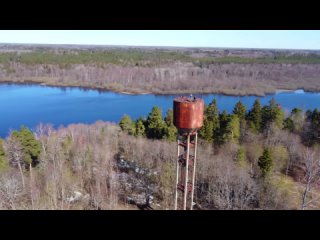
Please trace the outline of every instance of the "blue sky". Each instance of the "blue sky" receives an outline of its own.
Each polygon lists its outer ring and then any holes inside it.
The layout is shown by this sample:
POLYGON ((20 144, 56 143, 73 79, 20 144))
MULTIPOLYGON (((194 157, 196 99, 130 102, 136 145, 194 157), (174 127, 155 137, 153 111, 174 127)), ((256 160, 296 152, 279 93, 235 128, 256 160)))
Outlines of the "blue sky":
POLYGON ((72 44, 86 44, 109 45, 157 46, 171 46, 194 47, 222 47, 245 48, 268 48, 291 49, 320 49, 320 31, 318 30, 262 30, 163 30, 73 30, 0 30, 0 43, 27 43, 72 44))

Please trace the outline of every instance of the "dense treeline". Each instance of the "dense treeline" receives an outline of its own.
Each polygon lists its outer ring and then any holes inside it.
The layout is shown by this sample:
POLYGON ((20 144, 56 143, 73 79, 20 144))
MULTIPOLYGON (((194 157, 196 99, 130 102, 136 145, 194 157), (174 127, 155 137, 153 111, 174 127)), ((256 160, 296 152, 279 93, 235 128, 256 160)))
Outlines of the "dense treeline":
MULTIPOLYGON (((199 136, 208 142, 220 145, 229 142, 241 143, 242 140, 249 131, 256 134, 262 134, 267 136, 274 128, 287 130, 300 135, 306 138, 304 144, 310 146, 316 143, 320 143, 320 114, 317 108, 312 111, 308 110, 305 114, 301 109, 294 108, 287 118, 280 105, 275 102, 273 97, 268 105, 262 107, 259 99, 256 99, 251 109, 247 110, 245 105, 240 102, 242 101, 237 102, 231 114, 229 114, 225 111, 219 112, 215 98, 210 104, 205 106, 204 115, 204 124, 199 132, 199 136)), ((145 136, 152 139, 167 139, 172 141, 176 140, 177 130, 173 123, 173 110, 169 109, 166 114, 165 118, 163 118, 161 108, 154 106, 146 119, 140 118, 136 120, 131 120, 130 116, 124 115, 119 124, 122 130, 131 135, 136 136, 145 136)))
MULTIPOLYGON (((220 112, 217 106, 216 98, 211 103, 205 106, 204 115, 204 124, 199 132, 199 136, 208 142, 220 145, 230 141, 240 143, 245 136, 250 132, 254 134, 261 134, 267 136, 275 129, 285 130, 297 134, 302 138, 304 145, 311 146, 320 142, 320 113, 318 109, 303 111, 298 108, 294 108, 287 118, 279 103, 278 105, 272 97, 268 105, 262 106, 259 99, 255 100, 251 109, 247 110, 245 105, 240 102, 242 101, 237 102, 231 114, 229 114, 225 111, 220 112)), ((121 129, 134 136, 146 136, 153 139, 167 139, 173 141, 176 139, 177 130, 173 123, 173 113, 172 108, 168 110, 164 119, 163 118, 161 109, 155 106, 146 119, 140 118, 136 120, 131 120, 130 116, 126 115, 121 119, 119 124, 121 129)))
POLYGON ((263 95, 267 93, 275 92, 278 88, 289 89, 303 88, 309 91, 320 91, 319 75, 320 71, 320 54, 272 54, 268 56, 259 56, 255 57, 226 55, 214 57, 209 54, 196 55, 185 51, 161 51, 157 50, 147 51, 132 49, 123 50, 87 51, 74 50, 44 51, 40 50, 28 52, 0 52, 0 81, 19 82, 25 82, 29 81, 57 86, 74 86, 87 87, 117 91, 125 91, 137 93, 145 92, 162 93, 188 93, 192 92, 213 93, 220 93, 236 95, 263 95))
MULTIPOLYGON (((175 174, 176 148, 174 143, 177 129, 173 125, 173 113, 170 109, 163 118, 160 108, 154 107, 146 119, 131 120, 129 116, 124 116, 119 123, 120 127, 110 123, 98 122, 92 125, 77 124, 54 130, 51 125, 40 124, 33 133, 25 127, 13 132, 5 139, 0 141, 0 209, 131 209, 132 203, 141 207, 147 197, 152 197, 152 208, 157 209, 173 209, 175 174)), ((319 154, 320 114, 318 110, 304 112, 296 108, 286 117, 280 106, 273 101, 262 107, 258 99, 249 110, 240 101, 236 104, 232 113, 220 112, 214 99, 205 109, 204 125, 199 134, 198 159, 195 198, 198 206, 204 209, 318 209, 320 161, 319 154)))
POLYGON ((132 121, 128 115, 124 115, 119 124, 122 130, 133 136, 146 136, 152 139, 166 139, 172 141, 176 139, 177 130, 173 123, 173 113, 172 108, 168 110, 165 118, 163 120, 161 109, 157 107, 153 107, 153 108, 147 119, 143 119, 141 116, 138 120, 132 121))
POLYGON ((121 65, 151 66, 178 61, 195 64, 203 67, 205 64, 221 63, 228 63, 251 64, 255 63, 264 64, 299 64, 320 64, 320 54, 274 54, 271 56, 250 57, 242 56, 231 56, 211 57, 207 56, 199 57, 192 56, 186 52, 152 50, 154 51, 144 51, 136 49, 120 49, 116 50, 102 50, 98 51, 94 50, 89 51, 81 50, 71 50, 49 51, 39 50, 27 52, 0 52, 0 64, 8 64, 11 62, 17 62, 30 65, 43 64, 58 64, 62 67, 66 67, 71 64, 97 64, 101 63, 121 65))
POLYGON ((8 64, 11 62, 15 62, 29 65, 46 64, 57 64, 63 68, 67 67, 73 64, 112 64, 126 66, 145 66, 149 67, 166 63, 170 63, 176 61, 191 61, 192 58, 182 53, 157 51, 149 52, 134 50, 120 50, 98 51, 60 51, 56 52, 48 51, 38 51, 22 53, 11 52, 7 53, 0 53, 0 63, 4 64, 8 64))

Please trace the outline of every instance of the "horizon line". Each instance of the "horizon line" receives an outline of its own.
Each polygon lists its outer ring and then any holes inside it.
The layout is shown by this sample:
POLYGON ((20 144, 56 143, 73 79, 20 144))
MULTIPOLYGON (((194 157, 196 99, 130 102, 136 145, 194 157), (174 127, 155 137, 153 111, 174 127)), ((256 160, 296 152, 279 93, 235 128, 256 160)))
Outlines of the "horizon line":
POLYGON ((57 45, 60 46, 64 45, 75 46, 82 46, 103 47, 135 47, 146 48, 150 47, 157 48, 182 48, 180 49, 187 48, 195 48, 199 49, 203 48, 218 49, 234 49, 255 50, 281 50, 286 51, 290 50, 303 51, 320 51, 320 49, 313 49, 293 48, 266 48, 260 47, 262 48, 253 47, 255 48, 249 47, 228 47, 224 46, 224 47, 203 46, 177 46, 161 45, 163 46, 155 45, 126 45, 106 44, 84 44, 74 43, 76 44, 70 43, 28 43, 16 42, 12 43, 4 42, 0 42, 0 45, 6 45, 4 44, 13 45, 49 45, 53 46, 57 45))

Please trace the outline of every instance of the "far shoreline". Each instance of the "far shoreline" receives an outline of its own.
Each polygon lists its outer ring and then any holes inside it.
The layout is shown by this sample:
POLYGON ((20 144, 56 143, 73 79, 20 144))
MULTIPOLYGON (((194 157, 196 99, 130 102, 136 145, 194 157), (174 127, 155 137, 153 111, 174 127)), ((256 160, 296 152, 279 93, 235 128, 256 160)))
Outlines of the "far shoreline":
POLYGON ((135 93, 125 91, 121 91, 121 92, 118 93, 129 95, 140 95, 153 94, 152 92, 149 92, 135 93))
POLYGON ((313 93, 319 93, 319 91, 314 91, 302 88, 292 89, 275 89, 274 91, 270 91, 259 94, 255 93, 239 94, 233 93, 228 91, 228 89, 224 90, 219 89, 215 92, 186 90, 180 91, 144 91, 137 89, 131 91, 129 90, 125 90, 113 88, 104 87, 82 86, 75 84, 61 84, 49 83, 41 81, 35 80, 16 80, 0 79, 0 84, 6 84, 29 85, 36 85, 46 87, 69 88, 77 88, 85 90, 95 90, 101 92, 111 92, 120 94, 131 95, 146 95, 150 94, 157 95, 187 95, 185 94, 203 95, 214 94, 227 96, 240 97, 249 96, 262 97, 275 94, 290 92, 294 92, 300 90, 304 92, 313 93))

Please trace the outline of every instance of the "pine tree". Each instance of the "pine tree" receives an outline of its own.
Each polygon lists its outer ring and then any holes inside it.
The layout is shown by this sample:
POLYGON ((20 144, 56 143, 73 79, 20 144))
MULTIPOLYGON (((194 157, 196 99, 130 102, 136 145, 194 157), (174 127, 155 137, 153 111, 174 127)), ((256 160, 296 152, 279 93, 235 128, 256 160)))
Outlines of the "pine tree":
POLYGON ((137 136, 137 131, 136 133, 137 129, 136 130, 137 126, 137 121, 132 121, 131 124, 129 131, 129 134, 135 136, 137 136))
POLYGON ((261 132, 262 132, 267 129, 269 129, 270 125, 272 121, 271 115, 271 111, 270 106, 264 106, 261 110, 261 132))
POLYGON ((306 119, 309 121, 311 121, 312 116, 312 112, 309 108, 306 112, 306 119))
POLYGON ((24 162, 28 165, 36 165, 38 162, 38 158, 40 154, 41 150, 41 147, 40 142, 35 139, 34 135, 27 127, 23 126, 22 126, 20 130, 21 131, 14 131, 12 132, 12 136, 18 140, 21 145, 24 154, 23 156, 24 162))
POLYGON ((258 165, 260 168, 263 177, 267 176, 271 171, 272 170, 273 162, 270 150, 269 149, 265 149, 262 155, 259 159, 258 161, 258 165))
POLYGON ((4 142, 0 137, 0 171, 6 169, 8 165, 8 162, 6 161, 4 148, 3 147, 4 142))
POLYGON ((275 102, 274 98, 272 98, 268 106, 264 106, 262 109, 262 129, 265 130, 269 130, 272 123, 274 123, 275 126, 281 129, 283 128, 284 114, 284 113, 280 106, 275 102))
POLYGON ((239 119, 240 125, 240 135, 241 137, 245 136, 246 130, 246 124, 247 126, 246 119, 246 112, 247 114, 246 106, 240 101, 238 102, 237 102, 233 110, 233 114, 237 115, 239 119))
POLYGON ((220 125, 219 118, 219 114, 216 101, 214 98, 213 101, 209 104, 210 105, 205 107, 204 116, 204 122, 203 126, 200 130, 199 133, 200 137, 201 137, 210 142, 216 139, 220 125))
POLYGON ((119 124, 120 128, 124 131, 128 133, 132 132, 131 131, 132 125, 131 119, 128 115, 124 115, 120 121, 119 124))
POLYGON ((294 108, 291 112, 290 116, 284 120, 283 124, 283 128, 286 129, 287 129, 292 132, 301 131, 304 123, 304 115, 301 109, 297 108, 294 108))
POLYGON ((232 115, 231 115, 228 122, 227 121, 226 130, 226 140, 231 141, 238 142, 240 135, 240 121, 238 116, 234 114, 232 115))
POLYGON ((238 102, 237 102, 233 110, 233 114, 237 115, 239 117, 240 121, 244 120, 246 115, 246 108, 244 104, 243 105, 241 101, 240 101, 238 102))
POLYGON ((166 114, 165 121, 168 127, 169 126, 174 125, 173 122, 173 111, 172 109, 168 109, 167 113, 166 114))
POLYGON ((284 113, 280 105, 276 104, 275 100, 273 97, 272 100, 270 102, 271 118, 272 122, 274 122, 277 127, 281 129, 283 128, 284 114, 284 113))
POLYGON ((219 116, 220 127, 217 136, 216 141, 218 144, 222 144, 226 142, 228 139, 228 135, 230 132, 230 128, 229 130, 228 124, 230 120, 231 119, 229 114, 224 110, 219 116))
POLYGON ((311 143, 319 143, 320 141, 320 113, 316 107, 312 113, 310 117, 309 116, 310 120, 309 120, 311 124, 310 126, 311 132, 310 140, 311 138, 311 143))
POLYGON ((241 145, 236 155, 236 163, 241 167, 247 166, 246 165, 246 155, 245 148, 242 146, 241 145))
POLYGON ((251 110, 249 112, 247 116, 248 122, 249 120, 249 125, 252 129, 256 131, 260 131, 261 127, 262 121, 261 105, 259 99, 256 99, 251 110))
POLYGON ((284 129, 287 129, 291 132, 293 132, 295 129, 294 123, 292 119, 290 118, 292 117, 289 117, 285 119, 284 122, 284 129))
POLYGON ((291 115, 303 113, 301 112, 303 111, 299 108, 294 108, 293 110, 292 108, 291 115))
POLYGON ((162 111, 157 107, 153 107, 152 110, 147 119, 147 137, 150 138, 154 138, 159 139, 163 138, 164 134, 164 130, 165 126, 164 122, 162 118, 162 111))
POLYGON ((171 109, 169 109, 165 118, 165 121, 166 125, 164 130, 165 138, 171 141, 175 141, 177 136, 177 128, 174 126, 173 121, 173 110, 171 109))
POLYGON ((214 130, 214 126, 213 121, 210 121, 205 115, 204 120, 203 127, 200 129, 199 134, 202 138, 209 142, 213 141, 214 130))
MULTIPOLYGON (((212 121, 213 125, 213 135, 217 132, 220 127, 219 115, 219 111, 217 105, 216 99, 213 99, 212 103, 209 106, 208 111, 207 113, 210 121, 212 121)), ((214 140, 215 136, 213 136, 213 138, 214 140)))
POLYGON ((143 119, 141 117, 137 120, 136 125, 136 131, 135 133, 137 133, 134 135, 139 136, 145 136, 146 132, 145 134, 145 128, 143 119))
POLYGON ((170 141, 175 141, 177 137, 177 128, 173 125, 169 126, 165 126, 164 132, 165 136, 165 140, 166 139, 170 141))

